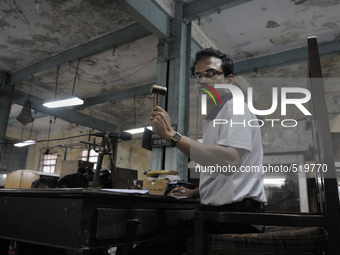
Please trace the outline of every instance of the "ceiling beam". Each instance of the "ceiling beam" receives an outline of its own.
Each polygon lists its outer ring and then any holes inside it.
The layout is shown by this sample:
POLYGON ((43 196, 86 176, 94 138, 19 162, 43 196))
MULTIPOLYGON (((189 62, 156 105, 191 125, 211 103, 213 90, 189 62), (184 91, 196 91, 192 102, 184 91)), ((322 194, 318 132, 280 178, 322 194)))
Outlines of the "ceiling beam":
MULTIPOLYGON (((11 79, 5 84, 12 85, 26 80, 31 76, 59 65, 88 57, 112 48, 113 46, 118 47, 146 37, 153 34, 160 38, 165 38, 169 37, 170 24, 171 16, 164 11, 158 4, 148 0, 115 0, 125 12, 129 13, 138 22, 106 35, 73 48, 24 68, 11 74, 11 79)), ((194 41, 193 43, 198 43, 194 41)))
MULTIPOLYGON (((85 99, 85 100, 84 104, 80 106, 76 106, 72 109, 70 110, 75 111, 78 109, 84 109, 84 108, 112 101, 116 101, 143 95, 147 95, 151 94, 151 90, 152 86, 156 83, 151 83, 143 85, 111 93, 100 95, 98 96, 85 99)), ((16 95, 16 97, 18 97, 17 103, 18 105, 21 99, 21 103, 22 106, 24 98, 28 98, 28 94, 21 92, 19 93, 23 93, 20 95, 16 95)), ((35 119, 45 117, 48 115, 38 112, 36 113, 32 113, 32 117, 35 119)), ((10 118, 9 119, 8 124, 10 124, 18 122, 16 118, 17 117, 12 117, 10 118)), ((16 90, 15 93, 17 92, 16 90)))
POLYGON ((171 16, 164 11, 158 4, 150 0, 114 0, 115 3, 125 12, 156 36, 160 39, 168 38, 170 35, 170 24, 171 16))
MULTIPOLYGON (((266 69, 291 64, 307 61, 307 47, 302 47, 300 48, 294 49, 265 56, 242 61, 235 63, 235 75, 240 75, 255 72, 262 69, 266 69)), ((87 98, 81 108, 89 107, 95 105, 112 101, 125 99, 142 95, 150 94, 150 89, 153 83, 143 85, 127 89, 90 98, 87 98)), ((319 50, 320 56, 325 57, 336 54, 339 54, 340 50, 340 40, 334 40, 329 42, 319 43, 319 50)), ((193 38, 191 41, 191 56, 193 60, 196 52, 202 48, 193 38)), ((15 93, 22 93, 22 101, 19 105, 23 105, 24 98, 28 98, 28 94, 15 90, 15 93)))
POLYGON ((183 15, 183 19, 190 21, 192 21, 214 13, 219 13, 224 10, 252 1, 253 0, 216 0, 212 1, 202 0, 197 0, 188 3, 184 5, 183 15))
POLYGON ((76 107, 79 108, 83 108, 103 103, 106 103, 112 101, 116 101, 134 97, 138 96, 151 94, 151 88, 154 83, 150 83, 148 84, 142 85, 140 86, 127 89, 111 93, 101 95, 85 99, 85 101, 83 105, 76 107))
MULTIPOLYGON (((307 46, 295 49, 277 53, 265 56, 238 62, 234 64, 235 75, 240 75, 255 72, 262 69, 266 69, 271 68, 307 61, 307 46)), ((340 50, 340 40, 332 40, 334 41, 325 42, 318 45, 319 49, 319 53, 321 57, 325 57, 330 56, 335 54, 339 54, 340 50)))
MULTIPOLYGON (((68 110, 76 112, 76 114, 80 114, 75 110, 81 109, 92 106, 113 101, 121 100, 138 96, 151 94, 151 87, 156 83, 151 83, 123 90, 98 96, 85 99, 84 104, 80 106, 76 106, 72 109, 68 109, 68 110)), ((28 98, 28 94, 17 90, 15 90, 15 103, 19 105, 23 105, 25 98, 28 98)), ((35 119, 44 117, 48 116, 40 111, 36 113, 32 113, 32 117, 35 119)), ((12 124, 18 122, 16 117, 10 117, 8 123, 8 124, 12 124)), ((36 103, 32 103, 35 105, 39 105, 44 100, 36 98, 36 103)), ((67 120, 61 117, 60 118, 70 122, 75 122, 73 121, 67 120)), ((42 108, 48 111, 48 108, 42 108)), ((38 110, 35 106, 35 110, 39 111, 38 110)), ((48 115, 53 115, 52 113, 48 115)), ((32 95, 29 96, 32 97, 32 95)))
MULTIPOLYGON (((292 64, 307 61, 307 46, 262 57, 242 61, 235 63, 235 75, 240 75, 255 72, 260 70, 292 64)), ((57 110, 50 109, 42 106, 43 100, 30 95, 31 100, 33 103, 32 108, 40 112, 50 115, 55 116, 67 121, 100 130, 102 130, 102 126, 107 131, 113 132, 115 127, 108 123, 96 119, 80 113, 75 110, 64 108, 57 110)), ((86 99, 84 104, 81 108, 87 107, 107 102, 125 99, 142 95, 150 94, 150 90, 152 83, 112 93, 102 95, 86 99)), ((337 54, 340 52, 340 40, 334 40, 329 42, 319 43, 319 52, 321 57, 325 57, 337 54)), ((13 102, 19 105, 23 105, 23 103, 28 96, 26 93, 16 90, 14 90, 13 102)), ((191 41, 192 54, 192 58, 194 58, 194 54, 201 48, 193 38, 191 41)), ((10 121, 15 121, 14 119, 10 121)))
MULTIPOLYGON (((30 94, 30 100, 32 103, 32 108, 40 112, 62 119, 71 123, 75 123, 83 126, 88 127, 104 132, 114 132, 116 126, 111 124, 89 116, 78 112, 74 110, 65 107, 59 108, 48 108, 43 106, 44 100, 34 96, 30 94)), ((24 101, 27 100, 27 94, 18 90, 14 90, 12 102, 19 105, 23 105, 24 101)))
POLYGON ((29 77, 35 74, 48 69, 53 68, 59 65, 72 61, 85 58, 106 50, 112 49, 113 46, 118 47, 145 37, 151 35, 149 31, 140 24, 135 23, 131 25, 99 38, 85 43, 76 47, 54 56, 29 66, 11 74, 11 78, 8 84, 15 84, 21 82, 25 80, 29 77))

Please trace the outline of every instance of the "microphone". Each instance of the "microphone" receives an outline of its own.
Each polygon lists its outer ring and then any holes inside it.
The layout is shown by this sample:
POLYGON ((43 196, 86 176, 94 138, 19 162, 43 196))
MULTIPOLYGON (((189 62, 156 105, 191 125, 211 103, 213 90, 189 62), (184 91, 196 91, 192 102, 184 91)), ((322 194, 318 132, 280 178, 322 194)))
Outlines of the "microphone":
POLYGON ((97 137, 103 137, 107 135, 108 135, 108 137, 112 138, 116 138, 120 139, 124 141, 128 141, 132 139, 132 134, 128 132, 124 132, 120 133, 96 133, 90 134, 97 137))

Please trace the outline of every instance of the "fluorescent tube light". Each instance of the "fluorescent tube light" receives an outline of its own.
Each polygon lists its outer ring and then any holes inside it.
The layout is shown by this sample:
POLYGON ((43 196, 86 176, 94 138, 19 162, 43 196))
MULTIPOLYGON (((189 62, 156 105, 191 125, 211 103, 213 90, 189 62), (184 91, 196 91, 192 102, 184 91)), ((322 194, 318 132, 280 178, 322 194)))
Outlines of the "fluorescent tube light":
MULTIPOLYGON (((126 132, 128 132, 132 134, 144 133, 142 132, 144 132, 144 128, 146 127, 141 127, 142 128, 137 128, 123 131, 126 132)), ((152 130, 152 127, 150 126, 147 127, 149 130, 152 130)))
POLYGON ((83 100, 77 97, 75 97, 71 98, 62 100, 55 101, 44 103, 43 106, 50 108, 66 107, 69 106, 81 105, 85 102, 83 100))
POLYGON ((18 143, 14 144, 14 146, 18 147, 22 147, 34 144, 37 142, 32 140, 28 140, 20 143, 18 143))

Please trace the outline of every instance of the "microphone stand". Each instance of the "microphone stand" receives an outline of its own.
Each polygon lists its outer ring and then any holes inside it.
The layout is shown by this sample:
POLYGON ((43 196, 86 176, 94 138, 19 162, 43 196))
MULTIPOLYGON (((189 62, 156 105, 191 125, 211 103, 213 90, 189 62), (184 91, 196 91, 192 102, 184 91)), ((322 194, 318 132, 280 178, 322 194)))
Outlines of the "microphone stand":
POLYGON ((93 188, 96 189, 101 189, 99 181, 101 168, 104 156, 104 155, 108 155, 110 156, 111 172, 116 173, 116 167, 114 163, 113 157, 114 151, 113 151, 115 143, 119 140, 116 138, 110 138, 108 133, 103 136, 101 144, 101 145, 98 151, 95 147, 96 145, 95 138, 93 138, 93 143, 94 149, 98 154, 97 164, 94 176, 93 183, 93 188))

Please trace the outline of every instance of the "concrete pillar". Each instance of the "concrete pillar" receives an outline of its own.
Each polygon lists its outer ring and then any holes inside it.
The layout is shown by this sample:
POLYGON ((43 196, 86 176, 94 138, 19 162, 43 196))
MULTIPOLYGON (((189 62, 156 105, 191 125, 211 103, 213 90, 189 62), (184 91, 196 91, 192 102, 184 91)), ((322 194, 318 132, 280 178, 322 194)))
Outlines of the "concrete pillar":
MULTIPOLYGON (((167 40, 162 39, 164 40, 159 40, 157 47, 157 81, 157 85, 164 87, 168 87, 168 77, 169 53, 169 49, 167 40)), ((152 150, 151 166, 151 170, 165 170, 164 165, 164 158, 165 148, 163 147, 153 147, 152 150)), ((160 105, 163 109, 166 109, 165 105, 166 97, 168 96, 161 96, 160 105)))
MULTIPOLYGON (((171 37, 160 41, 158 46, 157 83, 162 86, 167 85, 168 92, 165 104, 165 108, 171 117, 172 124, 177 126, 177 131, 187 136, 189 131, 189 98, 190 76, 190 64, 191 42, 191 22, 184 23, 182 18, 183 16, 183 0, 175 0, 175 16, 172 25, 172 33, 171 37)), ((187 180, 188 172, 188 157, 175 148, 168 146, 164 148, 153 148, 152 155, 152 170, 160 169, 178 171, 182 180, 187 180)))
POLYGON ((11 109, 12 99, 14 91, 14 85, 6 85, 6 81, 7 82, 9 78, 9 74, 5 72, 0 71, 0 103, 0 163, 3 157, 6 133, 8 122, 10 111, 11 109))

